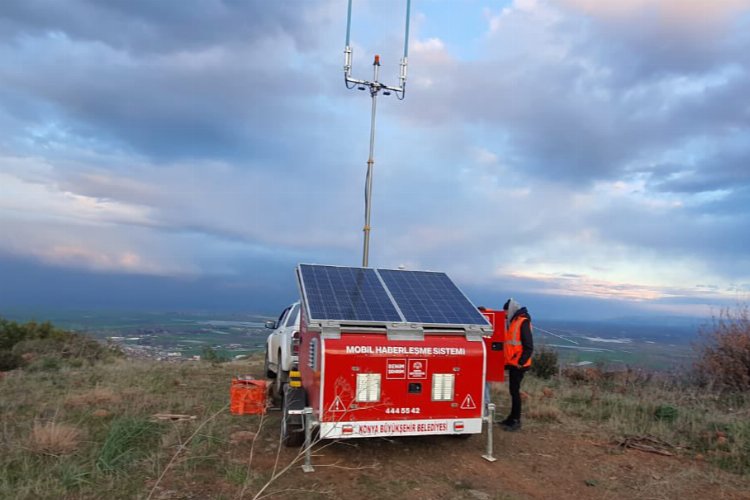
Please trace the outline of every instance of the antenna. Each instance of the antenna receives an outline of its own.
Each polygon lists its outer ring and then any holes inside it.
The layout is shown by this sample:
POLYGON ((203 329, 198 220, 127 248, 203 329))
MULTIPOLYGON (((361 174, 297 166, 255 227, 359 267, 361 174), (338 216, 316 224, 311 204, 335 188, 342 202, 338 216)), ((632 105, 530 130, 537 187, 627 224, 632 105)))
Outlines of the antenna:
POLYGON ((374 158, 375 124, 377 96, 382 91, 385 96, 395 93, 398 100, 403 100, 405 96, 408 59, 408 47, 411 0, 406 0, 406 15, 404 49, 403 56, 400 63, 399 86, 389 86, 379 82, 380 56, 375 54, 373 64, 373 81, 352 78, 351 74, 352 66, 352 50, 350 43, 352 0, 348 1, 346 37, 344 75, 346 88, 351 89, 357 88, 363 91, 368 88, 372 100, 370 140, 365 189, 365 223, 363 228, 364 236, 362 266, 368 268, 369 254, 371 201, 374 158))

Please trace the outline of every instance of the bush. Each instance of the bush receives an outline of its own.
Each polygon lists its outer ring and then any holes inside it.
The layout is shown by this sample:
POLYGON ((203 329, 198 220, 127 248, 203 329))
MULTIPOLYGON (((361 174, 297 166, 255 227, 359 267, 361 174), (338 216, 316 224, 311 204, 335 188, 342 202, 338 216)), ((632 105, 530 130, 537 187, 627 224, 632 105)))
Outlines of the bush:
POLYGON ((58 338, 62 337, 66 332, 56 329, 48 322, 39 324, 33 321, 24 324, 20 324, 0 318, 0 349, 6 350, 10 350, 19 342, 24 340, 58 338))
POLYGON ((53 356, 45 356, 39 359, 36 359, 30 363, 26 369, 30 372, 45 372, 58 371, 62 368, 63 362, 59 357, 53 356))
MULTIPOLYGON (((84 360, 91 363, 122 355, 120 351, 111 348, 85 335, 56 328, 49 322, 41 323, 31 322, 20 324, 0 318, 0 371, 21 367, 24 363, 24 359, 32 361, 41 358, 51 359, 56 358, 58 362, 49 362, 43 369, 52 369, 53 364, 59 368, 63 359, 67 365, 81 365, 84 360)), ((40 368, 39 364, 31 363, 36 368, 40 368)))
POLYGON ((208 346, 203 348, 201 356, 201 360, 209 362, 213 364, 217 364, 226 362, 230 361, 228 357, 221 354, 212 348, 208 346))
POLYGON ((0 350, 0 372, 13 370, 22 366, 24 360, 18 355, 9 350, 0 350))
POLYGON ((698 359, 695 364, 695 369, 698 381, 704 384, 713 386, 721 391, 732 392, 745 392, 750 390, 750 310, 745 306, 738 306, 735 310, 725 309, 721 311, 718 317, 714 317, 711 325, 702 329, 701 334, 703 342, 693 347, 697 352, 698 359))
POLYGON ((558 355, 556 351, 548 347, 544 346, 534 353, 531 366, 531 371, 534 375, 547 380, 558 373, 558 355))
POLYGON ((678 409, 671 405, 663 404, 657 407, 654 411, 654 417, 658 420, 669 422, 674 422, 678 416, 678 409))

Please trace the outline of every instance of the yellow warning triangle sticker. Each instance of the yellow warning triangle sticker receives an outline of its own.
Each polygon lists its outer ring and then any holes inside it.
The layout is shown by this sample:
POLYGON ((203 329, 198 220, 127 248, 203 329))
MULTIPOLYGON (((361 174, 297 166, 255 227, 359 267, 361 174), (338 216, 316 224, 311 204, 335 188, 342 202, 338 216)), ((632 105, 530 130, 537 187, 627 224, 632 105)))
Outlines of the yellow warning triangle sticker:
POLYGON ((462 409, 476 409, 476 405, 473 399, 470 394, 467 394, 460 407, 462 409))
POLYGON ((330 412, 344 412, 346 409, 344 404, 339 396, 336 396, 336 397, 330 406, 328 410, 330 412))

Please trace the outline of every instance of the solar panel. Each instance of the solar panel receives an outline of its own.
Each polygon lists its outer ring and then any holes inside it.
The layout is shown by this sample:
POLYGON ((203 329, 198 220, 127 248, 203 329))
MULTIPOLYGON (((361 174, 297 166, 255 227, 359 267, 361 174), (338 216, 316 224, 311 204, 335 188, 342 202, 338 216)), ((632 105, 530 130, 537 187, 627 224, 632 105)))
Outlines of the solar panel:
POLYGON ((374 322, 399 322, 403 321, 374 270, 370 268, 358 268, 301 264, 299 268, 301 285, 305 296, 310 320, 328 320, 374 322))
POLYGON ((409 271, 378 269, 378 272, 407 322, 434 324, 460 324, 487 325, 487 320, 464 295, 445 273, 437 272, 409 271))
POLYGON ((382 323, 401 322, 442 325, 471 325, 488 326, 488 322, 445 273, 315 265, 299 264, 299 280, 310 321, 341 321, 382 323))

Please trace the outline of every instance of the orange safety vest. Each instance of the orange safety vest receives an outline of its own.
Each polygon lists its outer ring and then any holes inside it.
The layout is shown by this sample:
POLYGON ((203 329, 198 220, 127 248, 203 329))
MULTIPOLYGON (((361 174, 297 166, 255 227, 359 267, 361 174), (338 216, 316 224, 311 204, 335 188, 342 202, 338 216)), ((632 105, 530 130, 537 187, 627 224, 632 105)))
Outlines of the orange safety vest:
MULTIPOLYGON (((521 338, 521 328, 524 321, 528 321, 529 318, 523 316, 519 316, 512 321, 507 331, 504 346, 506 365, 518 366, 518 361, 521 356, 523 349, 521 338)), ((530 357, 522 367, 525 368, 531 366, 531 359, 530 357)))

